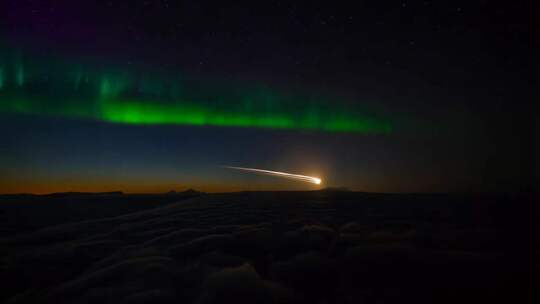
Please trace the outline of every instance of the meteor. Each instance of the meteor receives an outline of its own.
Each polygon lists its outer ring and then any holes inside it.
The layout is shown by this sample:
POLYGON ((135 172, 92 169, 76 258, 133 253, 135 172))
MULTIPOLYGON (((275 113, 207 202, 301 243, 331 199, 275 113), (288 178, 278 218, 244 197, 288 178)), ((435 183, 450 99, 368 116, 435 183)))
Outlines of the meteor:
POLYGON ((237 170, 257 173, 261 174, 266 175, 281 177, 290 179, 303 181, 319 185, 322 182, 320 178, 303 175, 282 172, 266 170, 251 168, 238 167, 230 166, 221 166, 224 168, 237 170))

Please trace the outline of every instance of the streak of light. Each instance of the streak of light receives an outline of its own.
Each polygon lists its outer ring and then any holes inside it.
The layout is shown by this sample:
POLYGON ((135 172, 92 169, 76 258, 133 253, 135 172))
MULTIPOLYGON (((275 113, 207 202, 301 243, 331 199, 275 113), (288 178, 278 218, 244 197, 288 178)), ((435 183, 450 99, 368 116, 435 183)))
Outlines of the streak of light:
POLYGON ((303 181, 319 185, 322 181, 320 178, 309 176, 297 174, 294 174, 282 172, 266 170, 253 168, 238 167, 232 166, 221 166, 224 168, 237 170, 257 173, 265 175, 275 176, 290 179, 303 181))

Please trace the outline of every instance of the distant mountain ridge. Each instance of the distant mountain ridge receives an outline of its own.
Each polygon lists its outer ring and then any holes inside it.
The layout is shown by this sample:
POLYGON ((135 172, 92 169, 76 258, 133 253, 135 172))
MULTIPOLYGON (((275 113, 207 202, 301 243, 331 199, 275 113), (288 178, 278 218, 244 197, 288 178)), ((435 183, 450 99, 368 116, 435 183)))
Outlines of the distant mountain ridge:
MULTIPOLYGON (((0 198, 5 197, 13 198, 20 197, 59 197, 57 198, 66 197, 81 197, 104 196, 109 196, 132 195, 159 195, 165 193, 131 193, 127 194, 122 191, 111 191, 107 192, 57 192, 42 194, 24 193, 4 194, 0 194, 0 198)), ((205 193, 190 188, 184 191, 179 191, 171 190, 168 192, 164 192, 167 194, 201 194, 205 193)))

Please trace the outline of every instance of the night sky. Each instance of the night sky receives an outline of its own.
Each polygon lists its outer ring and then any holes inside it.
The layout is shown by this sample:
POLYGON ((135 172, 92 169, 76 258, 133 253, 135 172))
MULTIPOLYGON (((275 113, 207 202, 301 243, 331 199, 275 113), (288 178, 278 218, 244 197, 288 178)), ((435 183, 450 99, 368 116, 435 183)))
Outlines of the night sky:
POLYGON ((519 191, 528 183, 532 111, 528 109, 533 81, 533 33, 525 14, 532 9, 518 1, 348 1, 349 5, 333 1, 212 2, 202 1, 58 1, 1 1, 0 13, 0 193, 45 193, 65 191, 94 191, 159 192, 192 188, 203 191, 272 190, 303 190, 339 186, 361 191, 392 192, 457 191, 519 191), (322 186, 225 169, 221 166, 253 167, 322 177, 322 186))

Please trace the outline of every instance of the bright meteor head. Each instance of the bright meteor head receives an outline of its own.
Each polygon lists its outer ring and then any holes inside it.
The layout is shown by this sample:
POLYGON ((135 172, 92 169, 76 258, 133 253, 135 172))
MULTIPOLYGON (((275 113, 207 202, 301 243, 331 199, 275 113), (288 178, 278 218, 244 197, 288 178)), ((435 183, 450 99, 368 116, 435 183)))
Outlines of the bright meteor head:
POLYGON ((251 168, 238 167, 230 166, 221 166, 224 168, 232 169, 237 170, 257 173, 260 174, 281 177, 296 180, 303 181, 319 185, 322 181, 320 178, 303 175, 282 172, 266 170, 251 168))

